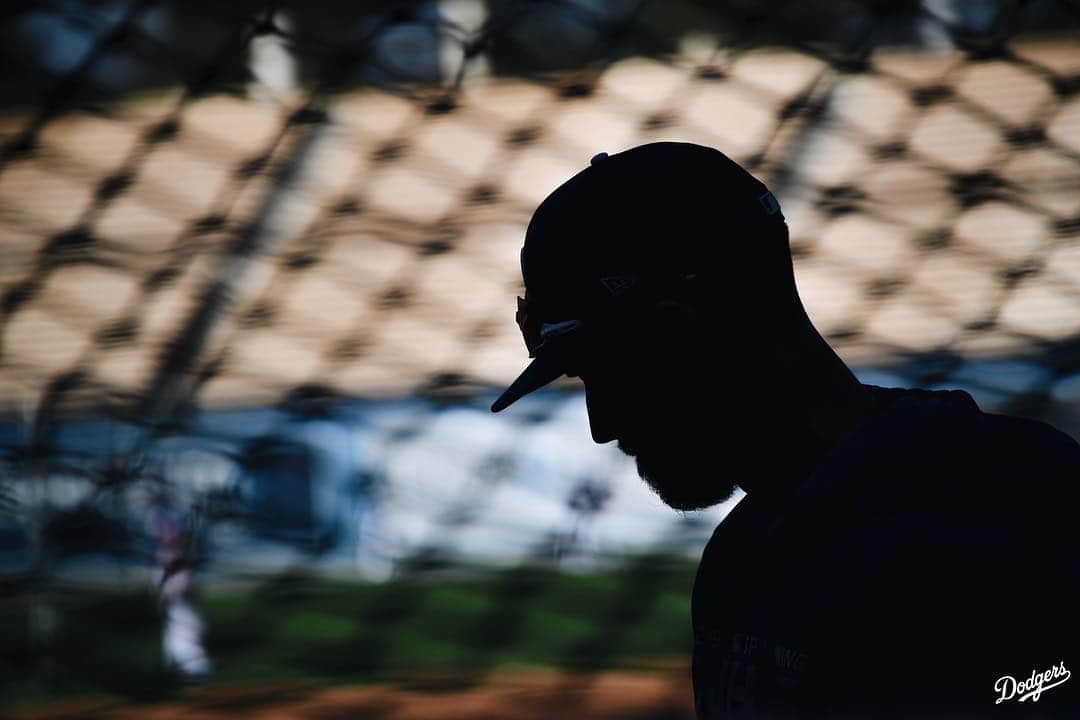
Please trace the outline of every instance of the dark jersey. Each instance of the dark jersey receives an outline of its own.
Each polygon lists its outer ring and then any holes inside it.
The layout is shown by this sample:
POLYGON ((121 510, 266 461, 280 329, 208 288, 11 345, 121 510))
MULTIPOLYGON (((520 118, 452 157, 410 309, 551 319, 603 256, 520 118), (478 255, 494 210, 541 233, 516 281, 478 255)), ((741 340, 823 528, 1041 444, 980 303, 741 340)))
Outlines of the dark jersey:
POLYGON ((1046 423, 982 412, 966 392, 893 389, 867 385, 883 409, 827 453, 811 474, 787 492, 750 492, 725 518, 704 550, 693 591, 695 704, 699 718, 861 716, 886 712, 901 718, 932 711, 935 716, 1080 717, 1080 678, 1070 678, 1080 667, 1080 534, 1077 521, 1077 483, 1080 479, 1080 445, 1046 423))

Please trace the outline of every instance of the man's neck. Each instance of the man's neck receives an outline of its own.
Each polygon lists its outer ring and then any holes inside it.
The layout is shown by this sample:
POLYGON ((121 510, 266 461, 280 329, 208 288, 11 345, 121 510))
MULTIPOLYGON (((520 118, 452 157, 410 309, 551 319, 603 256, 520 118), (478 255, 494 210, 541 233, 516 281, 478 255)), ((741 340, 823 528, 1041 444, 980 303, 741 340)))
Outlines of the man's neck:
POLYGON ((842 443, 861 426, 880 412, 877 400, 823 340, 818 344, 801 348, 802 353, 793 353, 789 356, 800 360, 778 369, 783 377, 784 394, 792 425, 776 428, 784 445, 772 461, 775 471, 740 486, 750 494, 762 492, 781 494, 790 491, 808 477, 827 454, 842 443))
POLYGON ((880 409, 874 395, 865 388, 844 364, 837 358, 836 376, 826 381, 808 384, 803 399, 803 412, 813 430, 826 446, 831 449, 840 444, 858 428, 878 413, 880 409))
POLYGON ((786 352, 780 354, 782 366, 780 370, 791 398, 802 418, 827 448, 834 448, 880 410, 873 394, 865 388, 836 353, 812 326, 808 326, 794 338, 786 352))

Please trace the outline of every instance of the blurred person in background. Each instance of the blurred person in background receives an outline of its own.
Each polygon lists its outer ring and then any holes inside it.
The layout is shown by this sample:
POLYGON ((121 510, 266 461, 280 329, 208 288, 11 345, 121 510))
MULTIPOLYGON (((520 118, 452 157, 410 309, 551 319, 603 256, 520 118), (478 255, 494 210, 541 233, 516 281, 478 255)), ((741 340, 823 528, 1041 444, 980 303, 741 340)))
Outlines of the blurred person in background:
POLYGON ((1046 423, 983 412, 966 391, 887 388, 861 383, 815 329, 797 293, 785 221, 778 202, 767 187, 718 150, 685 143, 652 143, 610 156, 603 153, 541 202, 529 225, 520 257, 525 290, 515 315, 533 361, 491 407, 494 413, 564 374, 583 380, 592 438, 634 456, 640 477, 670 506, 680 511, 704 508, 725 501, 739 487, 747 493, 714 532, 702 556, 692 595, 694 700, 699 718, 857 714, 1080 717, 1080 680, 1069 680, 1080 661, 1080 549, 1072 524, 1080 470, 1080 445, 1046 423))
POLYGON ((191 680, 203 678, 211 672, 211 665, 203 645, 204 623, 192 601, 194 590, 194 552, 191 533, 187 515, 175 506, 163 488, 152 496, 149 517, 149 530, 157 545, 155 583, 164 614, 162 637, 162 651, 165 665, 191 680))

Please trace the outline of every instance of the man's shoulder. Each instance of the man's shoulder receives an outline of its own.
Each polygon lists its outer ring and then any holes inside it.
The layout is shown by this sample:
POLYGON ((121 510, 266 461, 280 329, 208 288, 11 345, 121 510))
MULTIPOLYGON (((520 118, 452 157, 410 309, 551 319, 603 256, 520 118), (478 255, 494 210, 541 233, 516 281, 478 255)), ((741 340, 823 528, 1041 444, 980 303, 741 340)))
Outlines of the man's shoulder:
POLYGON ((838 497, 846 494, 855 498, 900 501, 903 497, 919 496, 922 506, 931 507, 938 501, 945 503, 955 494, 976 493, 986 501, 1036 489, 1046 497, 1073 492, 1080 474, 1080 443, 1048 423, 1031 418, 982 411, 967 391, 888 388, 866 385, 883 408, 864 431, 807 479, 807 489, 820 484, 838 497), (849 475, 846 483, 833 482, 834 475, 849 475))
POLYGON ((960 519, 983 530, 966 534, 965 541, 993 543, 995 534, 1003 537, 1005 526, 1018 522, 1037 523, 1074 508, 1080 484, 1080 443, 1048 423, 1028 418, 982 411, 968 392, 961 390, 933 390, 868 386, 882 408, 878 415, 812 472, 785 502, 751 495, 740 501, 716 528, 701 558, 708 568, 710 556, 719 553, 728 565, 727 548, 761 544, 808 559, 816 552, 835 557, 836 545, 849 544, 879 552, 885 544, 911 540, 919 533, 936 533, 939 528, 959 527, 960 519))
POLYGON ((1030 418, 996 413, 980 413, 989 427, 988 439, 999 456, 1005 454, 1028 465, 1055 467, 1072 471, 1072 477, 1080 479, 1080 442, 1047 422, 1030 418))
POLYGON ((859 658, 873 657, 880 667, 867 669, 866 682, 878 683, 884 695, 908 666, 924 669, 928 695, 977 697, 999 675, 1049 664, 1077 638, 1059 628, 1080 596, 1077 560, 1080 555, 1080 541, 1070 530, 1080 474, 1080 447, 1071 437, 1043 421, 982 411, 964 391, 926 391, 898 396, 895 437, 885 423, 879 461, 863 466, 834 499, 835 513, 819 518, 821 538, 800 542, 791 534, 782 545, 797 556, 794 569, 809 590, 821 588, 822 627, 831 629, 834 654, 829 661, 851 673, 861 672, 859 658), (1045 618, 1045 628, 1030 622, 1035 616, 1045 618))
POLYGON ((899 388, 862 384, 874 397, 881 409, 880 415, 887 421, 910 416, 935 419, 941 424, 950 425, 958 432, 966 432, 983 440, 1013 444, 1019 444, 1050 452, 1055 456, 1075 463, 1080 457, 1080 444, 1068 434, 1044 421, 1024 416, 986 411, 981 408, 969 392, 959 388, 949 389, 899 388))
POLYGON ((750 569, 763 556, 782 558, 781 566, 819 571, 843 562, 845 573, 884 568, 890 558, 907 559, 942 553, 994 556, 1020 553, 1041 543, 1057 541, 1060 552, 1079 553, 1080 541, 1067 531, 1080 494, 1080 445, 1068 435, 1045 422, 1016 416, 983 412, 967 392, 960 390, 927 390, 868 386, 883 402, 883 412, 838 452, 833 453, 785 502, 751 495, 740 501, 715 530, 702 555, 698 584, 723 568, 725 574, 750 569), (735 548, 749 567, 733 560, 730 551, 735 548))
POLYGON ((983 412, 966 391, 882 389, 884 412, 816 470, 780 508, 752 495, 740 502, 715 532, 703 556, 694 598, 696 642, 695 683, 709 686, 738 676, 744 666, 730 659, 731 647, 764 646, 758 635, 783 648, 797 648, 809 658, 808 684, 833 688, 842 678, 855 684, 849 702, 962 702, 993 705, 993 681, 1002 674, 1026 672, 1054 661, 1072 640, 1057 627, 1080 596, 1077 573, 1078 542, 1065 520, 1077 505, 1069 502, 1080 475, 1080 448, 1072 438, 1042 421, 983 412), (713 663, 729 673, 715 678, 713 663), (1045 627, 1031 621, 1035 617, 1046 618, 1045 627))
MULTIPOLYGON (((1080 484, 1080 446, 1071 437, 1043 421, 982 411, 964 391, 902 391, 892 397, 908 406, 894 408, 895 437, 889 434, 889 418, 881 425, 880 450, 874 462, 864 463, 832 488, 832 494, 800 508, 796 502, 772 528, 777 553, 795 558, 794 566, 812 577, 835 577, 853 603, 863 588, 878 587, 884 599, 903 588, 930 584, 968 598, 977 590, 1002 599, 1026 585, 1008 581, 1009 569, 1024 568, 1043 577, 1027 579, 1028 587, 1067 588, 1075 597, 1080 540, 1071 530, 1080 484)), ((827 477, 809 481, 827 483, 827 477)))

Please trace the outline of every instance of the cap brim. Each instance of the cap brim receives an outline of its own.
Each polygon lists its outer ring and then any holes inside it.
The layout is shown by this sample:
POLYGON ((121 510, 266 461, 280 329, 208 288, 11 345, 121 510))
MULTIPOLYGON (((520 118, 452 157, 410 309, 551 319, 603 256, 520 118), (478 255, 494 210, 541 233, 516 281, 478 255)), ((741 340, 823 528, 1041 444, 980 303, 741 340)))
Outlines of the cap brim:
POLYGON ((537 356, 491 406, 491 412, 498 412, 504 409, 522 397, 550 383, 564 373, 563 363, 554 353, 537 356))

